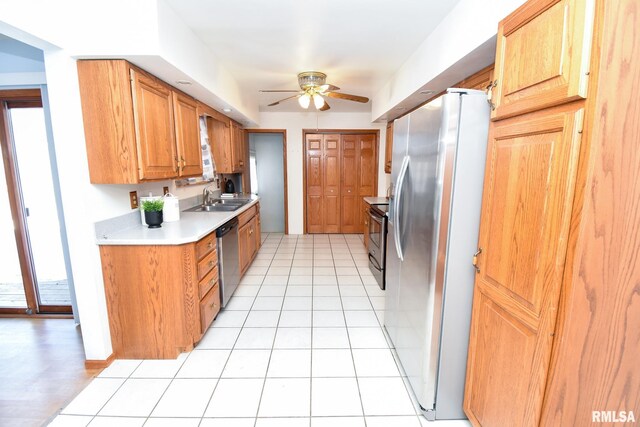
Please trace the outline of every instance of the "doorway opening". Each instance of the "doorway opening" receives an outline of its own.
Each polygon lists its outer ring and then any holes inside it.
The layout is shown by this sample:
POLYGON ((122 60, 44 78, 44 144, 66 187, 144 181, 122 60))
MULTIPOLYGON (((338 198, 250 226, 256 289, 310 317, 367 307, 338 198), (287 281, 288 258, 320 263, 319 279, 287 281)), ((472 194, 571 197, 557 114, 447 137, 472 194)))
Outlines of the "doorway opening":
POLYGON ((50 142, 40 89, 20 89, 16 90, 0 90, 0 145, 1 151, 0 174, 0 236, 0 257, 2 264, 0 271, 0 314, 31 315, 52 313, 61 314, 71 314, 73 292, 69 270, 68 252, 65 248, 58 188, 54 183, 57 175, 50 142))
POLYGON ((283 233, 288 234, 288 211, 286 137, 286 130, 247 130, 249 146, 249 164, 251 193, 261 196, 260 205, 261 231, 265 233, 283 233))

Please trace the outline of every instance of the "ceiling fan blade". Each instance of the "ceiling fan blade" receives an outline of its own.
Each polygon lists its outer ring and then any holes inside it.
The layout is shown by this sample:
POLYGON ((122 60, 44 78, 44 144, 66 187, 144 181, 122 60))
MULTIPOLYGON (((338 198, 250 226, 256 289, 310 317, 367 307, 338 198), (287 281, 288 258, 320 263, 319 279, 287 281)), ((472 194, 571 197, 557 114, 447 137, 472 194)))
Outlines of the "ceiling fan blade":
POLYGON ((333 91, 340 90, 340 88, 334 85, 329 84, 325 84, 318 87, 320 88, 320 92, 323 93, 327 91, 333 91))
POLYGON ((275 102, 267 105, 269 106, 269 107, 277 105, 281 103, 290 99, 299 97, 301 95, 294 95, 289 97, 288 97, 275 102))
POLYGON ((325 99, 324 105, 320 108, 317 110, 322 111, 326 111, 330 109, 330 108, 329 104, 328 104, 325 99))
POLYGON ((325 95, 326 95, 333 98, 342 99, 363 103, 367 103, 369 100, 369 98, 361 96, 354 95, 336 92, 326 92, 325 95))
POLYGON ((298 93, 301 91, 299 90, 259 90, 259 92, 270 93, 298 93))

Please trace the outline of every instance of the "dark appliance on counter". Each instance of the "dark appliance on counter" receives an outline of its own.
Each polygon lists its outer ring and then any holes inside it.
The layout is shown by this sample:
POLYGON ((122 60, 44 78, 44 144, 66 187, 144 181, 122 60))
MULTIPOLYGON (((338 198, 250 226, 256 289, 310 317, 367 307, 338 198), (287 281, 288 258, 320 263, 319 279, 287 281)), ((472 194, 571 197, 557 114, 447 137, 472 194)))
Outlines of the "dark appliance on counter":
POLYGON ((227 178, 225 182, 225 193, 235 193, 235 186, 234 182, 230 179, 227 178))
POLYGON ((369 252, 368 256, 369 260, 369 268, 376 280, 382 290, 384 290, 386 286, 385 270, 386 258, 387 221, 388 204, 372 204, 369 213, 370 218, 369 223, 369 252))

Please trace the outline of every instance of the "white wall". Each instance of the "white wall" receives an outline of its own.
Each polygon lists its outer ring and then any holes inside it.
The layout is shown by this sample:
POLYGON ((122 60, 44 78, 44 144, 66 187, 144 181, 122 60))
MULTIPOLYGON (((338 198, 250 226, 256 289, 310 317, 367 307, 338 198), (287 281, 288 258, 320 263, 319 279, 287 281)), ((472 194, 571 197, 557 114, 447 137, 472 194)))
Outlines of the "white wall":
POLYGON ((303 148, 302 133, 303 129, 365 129, 380 130, 379 160, 378 171, 378 195, 386 195, 386 189, 389 184, 389 175, 384 174, 384 147, 386 128, 384 124, 371 123, 371 117, 369 113, 335 113, 327 112, 317 113, 312 111, 300 113, 260 113, 260 129, 286 129, 287 157, 288 207, 289 211, 288 224, 290 234, 303 234, 303 148))
MULTIPOLYGON (((457 74, 448 79, 452 84, 493 63, 493 57, 484 55, 479 58, 473 58, 475 50, 480 48, 483 44, 496 35, 499 21, 525 2, 525 0, 500 0, 485 2, 474 0, 461 0, 392 77, 376 94, 372 99, 372 121, 378 120, 424 85, 435 80, 447 71, 457 74), (467 61, 462 69, 450 70, 465 57, 471 57, 471 61, 467 61)), ((437 93, 446 88, 446 82, 444 87, 428 87, 437 93)))

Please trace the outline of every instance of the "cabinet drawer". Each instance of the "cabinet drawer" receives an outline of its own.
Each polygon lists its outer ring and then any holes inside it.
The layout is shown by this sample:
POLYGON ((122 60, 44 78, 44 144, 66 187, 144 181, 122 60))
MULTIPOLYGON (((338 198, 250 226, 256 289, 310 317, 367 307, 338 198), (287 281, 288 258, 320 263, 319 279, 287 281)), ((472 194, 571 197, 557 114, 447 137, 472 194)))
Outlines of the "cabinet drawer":
POLYGON ((252 217, 256 214, 256 205, 253 206, 249 208, 249 209, 238 216, 239 226, 240 227, 250 221, 252 217))
POLYGON ((199 298, 202 299, 213 286, 217 283, 219 275, 218 270, 217 264, 199 283, 199 298))
POLYGON ((216 284, 205 296, 200 302, 200 309, 201 331, 204 334, 220 310, 220 302, 219 285, 216 284))
POLYGON ((217 239, 214 231, 196 243, 196 255, 198 260, 202 259, 206 255, 217 248, 217 239))
POLYGON ((202 280, 213 268, 217 266, 218 259, 217 256, 217 251, 214 250, 207 255, 201 260, 198 263, 198 280, 202 280))

